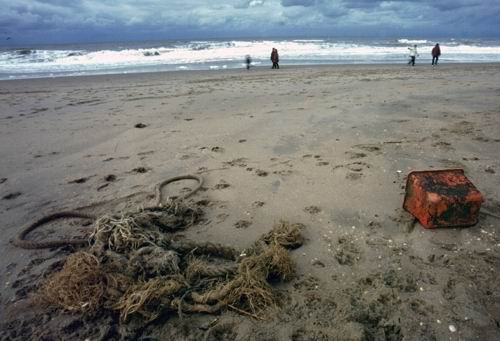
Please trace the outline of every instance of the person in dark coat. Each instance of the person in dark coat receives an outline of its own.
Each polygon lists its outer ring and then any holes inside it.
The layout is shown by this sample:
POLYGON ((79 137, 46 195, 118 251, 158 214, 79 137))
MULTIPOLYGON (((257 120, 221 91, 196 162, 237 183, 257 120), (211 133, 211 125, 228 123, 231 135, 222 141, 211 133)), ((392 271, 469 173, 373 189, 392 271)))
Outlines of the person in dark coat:
POLYGON ((252 62, 251 57, 250 55, 246 55, 245 59, 246 67, 247 70, 250 70, 251 64, 252 62))
POLYGON ((272 69, 279 69, 279 59, 278 50, 275 48, 272 49, 271 57, 272 58, 270 58, 273 64, 272 69))
POLYGON ((439 44, 436 44, 434 48, 432 50, 432 65, 437 65, 439 57, 440 57, 441 53, 440 47, 439 44))

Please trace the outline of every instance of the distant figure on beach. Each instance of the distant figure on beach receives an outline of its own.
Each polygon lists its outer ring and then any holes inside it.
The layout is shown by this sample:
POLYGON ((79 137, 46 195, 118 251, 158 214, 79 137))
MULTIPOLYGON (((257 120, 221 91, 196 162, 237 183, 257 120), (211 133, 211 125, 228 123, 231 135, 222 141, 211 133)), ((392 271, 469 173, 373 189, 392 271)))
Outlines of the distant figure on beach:
POLYGON ((409 47, 409 55, 410 59, 408 63, 408 65, 416 66, 415 65, 416 56, 418 55, 417 50, 417 45, 412 46, 414 47, 409 47))
POLYGON ((432 50, 432 65, 434 66, 438 64, 438 60, 441 54, 441 52, 439 44, 436 44, 434 48, 432 50))
POLYGON ((245 60, 246 65, 246 69, 249 70, 251 66, 251 61, 252 63, 251 57, 250 55, 246 55, 245 60))
POLYGON ((273 64, 272 69, 279 69, 279 59, 278 50, 275 48, 272 49, 271 57, 272 58, 270 58, 273 64))

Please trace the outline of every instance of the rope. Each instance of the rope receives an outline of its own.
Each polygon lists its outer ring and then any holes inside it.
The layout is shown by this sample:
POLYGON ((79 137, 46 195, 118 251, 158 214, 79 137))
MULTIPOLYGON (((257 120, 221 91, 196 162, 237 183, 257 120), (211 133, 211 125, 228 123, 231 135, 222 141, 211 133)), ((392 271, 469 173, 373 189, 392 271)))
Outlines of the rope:
MULTIPOLYGON (((82 208, 78 208, 71 211, 63 211, 50 214, 43 217, 28 225, 21 230, 12 242, 15 246, 26 249, 42 249, 59 247, 71 245, 76 246, 80 246, 88 244, 87 239, 69 238, 65 238, 57 240, 35 241, 26 240, 27 235, 36 229, 50 222, 61 219, 78 218, 96 220, 97 216, 92 214, 79 212, 82 208)), ((189 192, 179 197, 175 198, 176 201, 182 201, 195 193, 203 186, 203 179, 201 176, 193 175, 184 175, 167 179, 158 184, 155 189, 155 207, 162 207, 162 189, 168 184, 182 180, 196 180, 199 184, 189 192)), ((83 208, 94 207, 96 205, 91 205, 83 208)), ((124 198, 131 198, 130 194, 124 198)))
POLYGON ((28 234, 39 227, 44 225, 52 221, 59 220, 59 219, 76 218, 90 219, 95 220, 96 218, 94 215, 82 213, 75 211, 63 211, 45 216, 24 228, 16 237, 13 243, 15 246, 26 249, 40 249, 58 247, 69 245, 79 246, 80 245, 84 245, 89 242, 85 239, 70 239, 52 240, 40 242, 34 242, 25 239, 28 234))
POLYGON ((171 183, 176 182, 182 180, 196 180, 198 183, 198 185, 186 194, 182 196, 176 198, 177 201, 181 201, 186 199, 198 191, 202 187, 203 183, 203 179, 201 176, 193 175, 182 175, 184 176, 179 176, 167 179, 163 181, 156 186, 155 192, 155 196, 156 200, 155 205, 157 207, 162 207, 162 194, 161 192, 162 188, 171 183))

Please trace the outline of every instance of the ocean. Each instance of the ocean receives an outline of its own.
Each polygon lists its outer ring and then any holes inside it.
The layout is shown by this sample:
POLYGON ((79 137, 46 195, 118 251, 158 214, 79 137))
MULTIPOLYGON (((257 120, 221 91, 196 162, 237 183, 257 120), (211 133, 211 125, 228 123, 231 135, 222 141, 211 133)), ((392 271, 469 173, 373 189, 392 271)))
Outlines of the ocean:
POLYGON ((271 48, 276 47, 279 52, 281 66, 296 65, 340 64, 403 64, 407 62, 409 45, 417 44, 419 55, 417 63, 431 63, 431 50, 435 43, 440 43, 442 55, 439 63, 479 63, 500 62, 500 40, 476 39, 441 39, 417 40, 401 38, 380 40, 368 39, 321 39, 231 40, 205 40, 122 43, 47 45, 45 46, 0 47, 0 79, 14 79, 105 74, 119 74, 145 72, 195 70, 218 70, 244 68, 245 55, 250 55, 254 66, 271 66, 270 59, 271 48))

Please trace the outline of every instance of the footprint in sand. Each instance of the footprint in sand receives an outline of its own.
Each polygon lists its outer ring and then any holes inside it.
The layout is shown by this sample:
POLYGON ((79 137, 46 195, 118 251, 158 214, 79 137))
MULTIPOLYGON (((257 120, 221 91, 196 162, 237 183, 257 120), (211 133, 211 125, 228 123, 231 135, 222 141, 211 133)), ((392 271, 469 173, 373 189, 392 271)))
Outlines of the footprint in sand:
POLYGON ((273 171, 273 174, 284 176, 288 176, 294 173, 293 172, 292 170, 281 170, 279 171, 273 171))
POLYGON ((346 174, 346 179, 351 180, 358 180, 362 178, 363 174, 361 173, 355 173, 351 172, 346 174))
POLYGON ((138 174, 146 173, 151 169, 144 167, 139 167, 132 169, 132 171, 130 172, 138 174))
POLYGON ((9 179, 5 178, 0 178, 0 184, 6 183, 5 182, 9 179))
POLYGON ((480 136, 476 136, 478 137, 475 137, 471 140, 482 142, 487 142, 491 141, 487 138, 480 136))
POLYGON ((231 184, 229 184, 223 180, 222 179, 219 183, 214 186, 214 189, 217 190, 225 189, 231 186, 229 185, 231 184))
POLYGON ((117 180, 117 179, 116 175, 112 174, 110 174, 106 176, 105 175, 104 180, 107 182, 113 182, 117 180))
POLYGON ((211 206, 213 205, 211 201, 207 199, 202 199, 194 203, 197 204, 195 205, 206 207, 211 206))
POLYGON ((2 197, 3 200, 13 200, 22 195, 22 193, 20 192, 14 192, 10 193, 2 197))
POLYGON ((439 148, 446 150, 452 150, 455 148, 451 147, 451 145, 450 143, 442 141, 439 141, 434 143, 430 146, 434 147, 439 148))
POLYGON ((68 184, 81 184, 86 182, 91 178, 89 177, 84 177, 76 179, 75 179, 68 182, 68 184))
POLYGON ((317 162, 316 165, 319 166, 325 166, 329 165, 329 162, 325 161, 319 161, 321 162, 317 162))
POLYGON ((102 185, 98 187, 97 186, 97 191, 101 191, 103 189, 108 187, 109 185, 109 183, 106 183, 102 185))
POLYGON ((255 172, 257 176, 261 177, 265 177, 269 174, 268 173, 267 171, 262 171, 264 170, 257 169, 255 172))
POLYGON ((238 220, 234 225, 235 228, 241 229, 245 229, 252 225, 252 223, 251 221, 243 220, 238 220))
POLYGON ((334 166, 332 170, 334 171, 337 169, 341 168, 345 168, 349 171, 351 171, 347 174, 346 178, 353 180, 359 179, 362 175, 362 171, 366 169, 371 167, 370 165, 364 162, 360 161, 355 161, 357 162, 353 162, 341 165, 334 166))
POLYGON ((229 216, 229 214, 225 213, 221 213, 216 216, 217 222, 217 223, 221 223, 225 221, 229 216))
POLYGON ((364 162, 358 161, 357 162, 353 162, 346 165, 344 166, 351 171, 356 172, 361 172, 366 168, 370 168, 370 165, 364 162))
POLYGON ((32 110, 32 114, 34 114, 46 111, 49 109, 47 108, 35 108, 32 110))
POLYGON ((473 133, 475 128, 473 123, 468 121, 460 121, 460 122, 453 124, 449 131, 451 133, 463 136, 465 135, 469 135, 473 133))
POLYGON ((352 266, 360 260, 360 254, 361 252, 358 247, 354 242, 353 238, 348 236, 343 236, 338 238, 338 246, 336 254, 335 252, 335 257, 340 265, 345 265, 352 266))
POLYGON ((367 155, 366 153, 358 152, 348 151, 344 153, 351 159, 358 159, 367 157, 367 155))
POLYGON ((212 147, 211 150, 213 152, 221 153, 225 151, 224 150, 222 147, 216 146, 214 147, 212 147))
POLYGON ((182 160, 187 160, 191 158, 192 158, 197 156, 194 154, 184 154, 180 156, 179 159, 182 160))
POLYGON ((223 162, 223 165, 232 166, 232 167, 236 166, 241 167, 246 167, 247 165, 248 159, 244 158, 238 158, 230 161, 223 162))
POLYGON ((320 213, 322 211, 320 207, 312 205, 312 206, 305 207, 304 210, 305 211, 308 213, 313 215, 316 214, 320 213))
POLYGON ((357 144, 359 145, 354 145, 353 148, 355 148, 360 149, 364 151, 377 153, 377 154, 381 152, 381 147, 374 144, 357 144))
POLYGON ((256 208, 261 207, 265 205, 265 202, 261 201, 256 201, 252 203, 252 207, 256 208))

